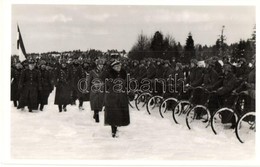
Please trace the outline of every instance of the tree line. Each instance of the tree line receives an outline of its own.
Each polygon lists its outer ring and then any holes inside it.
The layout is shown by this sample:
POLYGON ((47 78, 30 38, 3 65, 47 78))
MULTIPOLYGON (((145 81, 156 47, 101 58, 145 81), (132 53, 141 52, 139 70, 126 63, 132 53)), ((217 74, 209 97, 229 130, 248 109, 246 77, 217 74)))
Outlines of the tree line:
POLYGON ((169 34, 165 35, 160 31, 156 31, 153 36, 149 38, 147 35, 143 34, 143 32, 138 35, 137 40, 129 52, 128 57, 135 60, 141 60, 147 58, 159 58, 167 60, 171 60, 174 57, 176 61, 181 62, 184 64, 188 64, 192 58, 199 60, 203 60, 207 59, 211 57, 215 57, 221 58, 225 56, 228 56, 232 62, 236 62, 240 58, 244 58, 248 61, 250 61, 255 53, 256 42, 255 44, 256 37, 256 30, 254 26, 252 36, 246 40, 242 39, 235 43, 228 45, 226 42, 226 37, 224 34, 224 30, 225 26, 223 26, 221 33, 213 46, 202 45, 198 44, 195 44, 191 31, 187 36, 185 45, 183 46, 178 42, 169 34))

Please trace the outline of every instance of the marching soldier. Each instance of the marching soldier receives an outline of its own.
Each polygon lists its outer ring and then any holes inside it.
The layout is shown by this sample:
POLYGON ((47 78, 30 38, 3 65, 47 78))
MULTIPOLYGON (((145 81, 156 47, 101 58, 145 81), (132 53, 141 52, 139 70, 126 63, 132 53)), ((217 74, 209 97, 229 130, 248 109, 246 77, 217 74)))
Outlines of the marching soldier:
POLYGON ((77 90, 77 96, 79 100, 79 110, 84 110, 83 105, 83 101, 89 101, 89 93, 87 91, 87 83, 89 78, 90 66, 90 62, 86 59, 87 60, 83 60, 83 65, 78 67, 76 74, 77 90))
POLYGON ((69 69, 67 66, 66 60, 62 59, 60 63, 61 63, 61 67, 57 68, 55 76, 55 84, 56 88, 55 99, 54 104, 58 105, 59 112, 62 112, 62 110, 66 112, 67 111, 66 106, 69 104, 71 104, 71 83, 72 77, 69 69))
POLYGON ((117 134, 117 128, 120 126, 126 126, 130 124, 129 108, 128 104, 128 100, 126 88, 126 79, 127 75, 125 71, 121 68, 121 64, 120 61, 116 60, 115 61, 111 63, 109 69, 102 74, 102 80, 107 79, 110 81, 105 85, 106 87, 105 102, 105 125, 111 125, 112 135, 113 138, 117 137, 116 132, 117 134), (116 89, 115 86, 115 82, 113 82, 117 80, 122 82, 122 89, 116 89))
POLYGON ((42 91, 41 89, 39 92, 39 97, 40 111, 42 111, 44 107, 44 105, 47 105, 48 104, 48 100, 49 96, 53 89, 52 82, 51 84, 52 80, 51 75, 49 71, 46 68, 46 62, 43 60, 42 60, 39 65, 41 74, 42 91))
POLYGON ((13 101, 14 107, 17 107, 17 103, 19 100, 20 94, 20 90, 18 88, 19 81, 20 77, 23 67, 21 63, 19 62, 15 64, 15 67, 12 67, 11 70, 11 101, 13 101))
POLYGON ((28 62, 28 69, 26 69, 22 71, 19 83, 19 90, 21 90, 18 109, 21 108, 23 109, 26 105, 28 108, 30 113, 33 110, 37 110, 38 108, 38 91, 40 91, 42 90, 40 73, 39 71, 35 69, 35 62, 33 59, 29 59, 28 62))
POLYGON ((95 111, 94 112, 94 116, 93 117, 98 124, 99 120, 99 112, 102 110, 104 101, 104 84, 101 79, 101 75, 103 71, 103 67, 105 62, 101 59, 96 59, 95 64, 96 62, 96 68, 90 71, 88 82, 88 90, 90 93, 90 102, 91 110, 95 111))

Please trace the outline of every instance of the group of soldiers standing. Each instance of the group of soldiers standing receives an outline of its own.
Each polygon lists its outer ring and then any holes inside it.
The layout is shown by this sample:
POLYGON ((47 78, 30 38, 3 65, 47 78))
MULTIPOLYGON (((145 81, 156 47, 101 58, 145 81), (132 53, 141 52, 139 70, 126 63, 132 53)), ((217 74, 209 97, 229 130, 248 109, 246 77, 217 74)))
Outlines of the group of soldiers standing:
MULTIPOLYGON (((177 75, 185 84, 193 87, 202 86, 209 90, 216 90, 219 95, 223 97, 227 96, 233 91, 247 91, 252 98, 255 99, 255 59, 253 57, 250 68, 248 63, 244 58, 240 58, 236 66, 230 63, 228 57, 223 57, 221 65, 217 56, 209 59, 205 60, 205 67, 201 67, 196 59, 191 59, 190 64, 186 65, 175 61, 175 57, 171 60, 166 60, 149 58, 140 61, 127 59, 111 59, 107 60, 98 58, 92 61, 88 59, 75 59, 69 63, 66 59, 62 59, 54 66, 48 62, 41 59, 37 61, 34 59, 29 59, 23 62, 18 62, 13 64, 11 70, 11 99, 15 107, 23 110, 26 105, 30 112, 37 110, 43 111, 44 106, 48 104, 48 98, 56 86, 54 105, 58 105, 58 112, 67 112, 66 105, 75 105, 77 99, 79 102, 79 110, 84 110, 83 105, 83 101, 90 101, 91 110, 95 111, 93 117, 99 123, 99 114, 105 104, 105 110, 111 111, 113 114, 107 117, 106 122, 111 125, 112 131, 115 137, 117 126, 123 126, 129 124, 128 97, 127 93, 115 94, 112 89, 114 82, 107 85, 110 94, 103 92, 93 92, 91 89, 95 84, 102 85, 105 78, 121 78, 126 82, 126 74, 130 75, 131 78, 135 78, 139 82, 144 78, 153 80, 157 78, 167 79, 171 76, 177 75), (116 110, 124 110, 127 114, 119 115, 121 122, 112 115, 120 112, 116 110), (92 81, 99 78, 102 83, 93 83, 92 81), (86 82, 79 82, 84 78, 86 82), (123 104, 118 106, 118 102, 123 104), (85 87, 85 90, 80 89, 85 87)), ((159 86, 159 94, 165 94, 159 86)))

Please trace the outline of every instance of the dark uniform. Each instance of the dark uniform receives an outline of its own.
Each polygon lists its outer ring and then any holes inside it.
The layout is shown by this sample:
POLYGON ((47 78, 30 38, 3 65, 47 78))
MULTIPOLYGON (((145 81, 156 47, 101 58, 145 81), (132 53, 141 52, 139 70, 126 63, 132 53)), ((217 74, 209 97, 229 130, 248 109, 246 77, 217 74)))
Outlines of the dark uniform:
POLYGON ((79 100, 79 109, 83 110, 82 105, 83 107, 83 101, 89 101, 89 93, 87 91, 87 84, 89 77, 89 67, 87 66, 79 66, 76 73, 77 90, 77 96, 79 100))
POLYGON ((126 126, 130 124, 129 108, 128 104, 128 100, 126 88, 126 72, 123 70, 119 71, 119 72, 112 69, 112 66, 116 66, 118 62, 116 61, 111 64, 111 67, 107 72, 103 73, 102 78, 112 79, 114 81, 107 82, 106 85, 105 104, 105 125, 110 125, 112 129, 112 136, 115 137, 115 134, 118 126, 126 126), (115 89, 115 84, 117 83, 113 82, 117 79, 118 79, 123 82, 121 83, 122 89, 115 89))
POLYGON ((39 98, 40 110, 42 111, 44 107, 44 105, 47 105, 48 104, 48 100, 49 96, 53 89, 52 80, 50 72, 44 68, 43 68, 39 71, 41 72, 41 76, 42 90, 39 91, 39 98))
POLYGON ((239 60, 239 63, 241 63, 241 66, 236 68, 236 77, 240 79, 242 81, 246 81, 248 76, 248 74, 250 71, 245 59, 243 58, 239 60))
MULTIPOLYGON (((58 105, 59 111, 60 112, 62 112, 62 108, 65 111, 67 111, 66 106, 69 104, 71 104, 71 83, 72 77, 70 71, 68 67, 62 66, 64 67, 60 67, 56 70, 55 79, 55 84, 56 88, 55 99, 54 104, 58 105)), ((64 62, 60 63, 63 64, 67 64, 64 62)))
MULTIPOLYGON (((104 104, 104 87, 103 85, 104 83, 100 77, 101 77, 102 71, 101 69, 96 68, 92 70, 91 70, 89 75, 88 84, 88 89, 90 93, 90 104, 91 110, 95 111, 94 112, 94 116, 92 117, 97 121, 95 122, 99 122, 99 113, 102 109, 104 104)), ((104 63, 100 60, 99 60, 96 62, 101 64, 104 63)))
MULTIPOLYGON (((169 97, 170 95, 169 88, 170 90, 170 84, 169 82, 170 76, 173 80, 174 78, 174 71, 170 66, 170 65, 169 61, 165 61, 164 64, 165 68, 164 66, 164 70, 163 75, 162 75, 166 85, 166 90, 163 91, 165 91, 164 93, 164 97, 169 97)), ((171 84, 173 84, 172 82, 171 84)))
MULTIPOLYGON (((152 79, 153 83, 154 82, 156 81, 153 79, 158 79, 158 81, 162 79, 163 79, 164 69, 163 64, 162 66, 161 62, 158 61, 156 65, 156 69, 154 65, 150 65, 150 66, 147 71, 148 75, 147 77, 148 79, 152 79)), ((163 93, 163 87, 164 85, 160 82, 156 82, 155 86, 156 90, 154 93, 160 95, 164 94, 163 93)))
MULTIPOLYGON (((15 67, 11 68, 11 81, 12 79, 11 86, 11 101, 13 101, 14 106, 17 107, 17 103, 19 100, 20 94, 20 90, 18 88, 19 81, 22 69, 22 64, 20 69, 20 67, 17 67, 19 68, 15 67)), ((19 66, 18 64, 17 66, 19 66)))
POLYGON ((200 67, 195 67, 190 69, 190 73, 187 79, 187 81, 192 87, 196 87, 201 85, 202 83, 203 73, 203 69, 200 67))
POLYGON ((218 82, 220 76, 219 75, 216 71, 215 71, 213 62, 210 60, 208 60, 208 66, 206 69, 205 67, 203 81, 203 85, 206 89, 209 88, 217 82, 218 82))
POLYGON ((74 62, 75 63, 71 64, 70 68, 70 72, 72 76, 71 81, 71 104, 74 105, 77 103, 75 101, 78 99, 77 94, 77 81, 76 77, 77 69, 79 66, 79 60, 74 60, 74 62))
MULTIPOLYGON (((38 91, 41 90, 42 90, 40 73, 38 70, 34 69, 26 69, 22 71, 19 83, 19 88, 21 91, 18 109, 21 108, 25 108, 23 107, 28 106, 29 112, 32 112, 32 110, 37 110, 38 108, 38 91)), ((34 64, 35 63, 34 60, 28 60, 29 66, 34 64)))

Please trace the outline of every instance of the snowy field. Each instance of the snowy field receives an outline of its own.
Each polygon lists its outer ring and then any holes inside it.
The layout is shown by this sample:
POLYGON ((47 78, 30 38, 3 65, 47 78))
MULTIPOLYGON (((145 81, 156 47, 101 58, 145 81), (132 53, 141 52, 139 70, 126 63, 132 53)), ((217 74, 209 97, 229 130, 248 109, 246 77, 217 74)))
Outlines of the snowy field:
POLYGON ((111 126, 104 126, 104 112, 100 112, 100 123, 95 123, 92 117, 93 113, 90 109, 89 102, 84 102, 85 111, 79 111, 77 106, 67 106, 68 111, 59 113, 57 106, 53 104, 55 91, 54 90, 49 99, 49 105, 45 107, 44 111, 34 111, 34 113, 29 113, 27 108, 23 111, 18 110, 11 105, 11 159, 37 159, 60 160, 68 159, 75 160, 255 160, 255 139, 241 145, 233 132, 222 133, 218 135, 214 135, 211 128, 200 128, 189 131, 185 124, 179 125, 175 124, 170 117, 162 118, 157 114, 149 115, 144 109, 140 111, 130 108, 130 125, 126 127, 119 127, 118 138, 111 138, 111 126))

